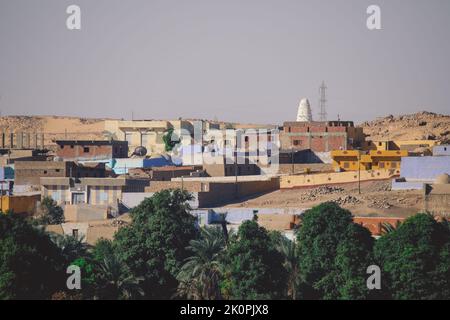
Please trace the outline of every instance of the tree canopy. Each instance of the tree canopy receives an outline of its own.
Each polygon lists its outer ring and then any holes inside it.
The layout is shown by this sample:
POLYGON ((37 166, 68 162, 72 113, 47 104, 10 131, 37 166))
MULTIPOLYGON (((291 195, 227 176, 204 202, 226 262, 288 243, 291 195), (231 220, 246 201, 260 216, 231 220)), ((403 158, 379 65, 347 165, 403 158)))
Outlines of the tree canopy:
POLYGON ((422 213, 408 218, 396 229, 384 235, 376 242, 374 250, 376 260, 382 268, 383 290, 387 298, 402 299, 450 299, 450 231, 447 221, 437 222, 434 217, 426 213, 422 213))
POLYGON ((64 281, 64 260, 58 248, 44 231, 32 225, 19 215, 12 213, 7 214, 0 214, 0 299, 42 299, 49 298, 51 294, 59 288, 64 281))
POLYGON ((114 245, 119 257, 129 268, 133 275, 144 278, 143 284, 146 297, 153 298, 169 298, 174 294, 178 284, 176 277, 183 261, 189 256, 188 247, 191 240, 198 238, 199 234, 196 224, 196 219, 188 212, 189 208, 188 201, 192 199, 189 194, 180 190, 164 190, 146 199, 131 211, 132 223, 128 226, 120 229, 115 237, 114 245))
POLYGON ((373 238, 368 230, 353 222, 351 213, 347 210, 341 208, 333 202, 327 202, 319 205, 305 212, 302 220, 302 224, 297 234, 300 284, 299 290, 303 298, 310 299, 363 299, 368 297, 369 291, 366 286, 367 268, 373 261, 372 256, 373 238))
POLYGON ((224 267, 226 271, 223 286, 226 295, 235 299, 280 299, 284 297, 286 283, 287 273, 283 265, 284 260, 282 255, 276 248, 277 244, 272 242, 268 232, 255 221, 245 221, 241 225, 236 236, 231 239, 227 249, 224 267))
POLYGON ((42 214, 39 220, 39 222, 43 224, 54 225, 64 223, 65 220, 64 215, 63 209, 59 206, 57 204, 52 198, 48 197, 44 197, 41 202, 40 207, 42 214))

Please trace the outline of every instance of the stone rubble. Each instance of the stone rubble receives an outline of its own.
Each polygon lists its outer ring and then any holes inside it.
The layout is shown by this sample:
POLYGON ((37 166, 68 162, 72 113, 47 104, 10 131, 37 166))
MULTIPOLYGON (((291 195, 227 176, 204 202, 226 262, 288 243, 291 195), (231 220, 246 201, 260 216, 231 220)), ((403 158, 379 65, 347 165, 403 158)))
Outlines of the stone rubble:
POLYGON ((340 197, 332 201, 334 202, 341 206, 346 205, 350 205, 359 204, 362 202, 359 199, 351 195, 345 195, 347 196, 340 197))

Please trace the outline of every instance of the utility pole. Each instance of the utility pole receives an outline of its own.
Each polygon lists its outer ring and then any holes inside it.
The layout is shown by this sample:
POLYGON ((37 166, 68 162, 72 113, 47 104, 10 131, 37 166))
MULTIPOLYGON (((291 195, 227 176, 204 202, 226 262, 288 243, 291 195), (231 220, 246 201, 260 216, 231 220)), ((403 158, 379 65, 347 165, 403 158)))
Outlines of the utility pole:
POLYGON ((235 146, 234 155, 235 171, 235 197, 237 200, 238 196, 238 177, 237 168, 238 170, 237 163, 237 143, 238 141, 237 136, 237 132, 235 129, 235 146))
POLYGON ((292 175, 294 175, 295 168, 294 163, 294 152, 292 144, 291 147, 291 157, 292 171, 292 175))
POLYGON ((361 169, 360 171, 361 161, 361 155, 359 150, 358 152, 358 193, 361 194, 361 181, 360 177, 361 169))

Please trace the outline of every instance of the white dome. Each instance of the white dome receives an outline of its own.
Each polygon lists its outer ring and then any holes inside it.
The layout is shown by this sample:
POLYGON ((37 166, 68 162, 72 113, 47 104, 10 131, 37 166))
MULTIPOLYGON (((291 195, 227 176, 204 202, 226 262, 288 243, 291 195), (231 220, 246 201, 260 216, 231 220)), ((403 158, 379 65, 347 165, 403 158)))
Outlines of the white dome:
POLYGON ((301 100, 298 109, 297 117, 297 121, 302 122, 308 122, 312 121, 312 114, 310 104, 308 99, 304 98, 302 99, 301 100))
POLYGON ((438 175, 435 180, 435 184, 449 184, 450 182, 450 176, 448 174, 444 173, 445 174, 438 175))

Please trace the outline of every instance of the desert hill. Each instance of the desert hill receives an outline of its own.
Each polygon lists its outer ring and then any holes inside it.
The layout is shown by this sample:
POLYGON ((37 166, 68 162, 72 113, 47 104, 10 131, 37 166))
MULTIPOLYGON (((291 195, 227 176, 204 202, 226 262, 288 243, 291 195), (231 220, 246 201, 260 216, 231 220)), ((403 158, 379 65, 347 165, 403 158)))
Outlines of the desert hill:
POLYGON ((18 133, 22 132, 27 133, 44 133, 45 143, 46 146, 51 146, 54 139, 103 139, 104 119, 92 119, 75 117, 55 116, 4 116, 0 118, 0 131, 7 133, 13 132, 18 133))
POLYGON ((395 116, 391 115, 371 121, 367 121, 359 125, 363 127, 364 133, 368 135, 367 139, 376 140, 419 140, 424 139, 437 140, 443 143, 450 143, 450 116, 424 111, 412 114, 395 116))

